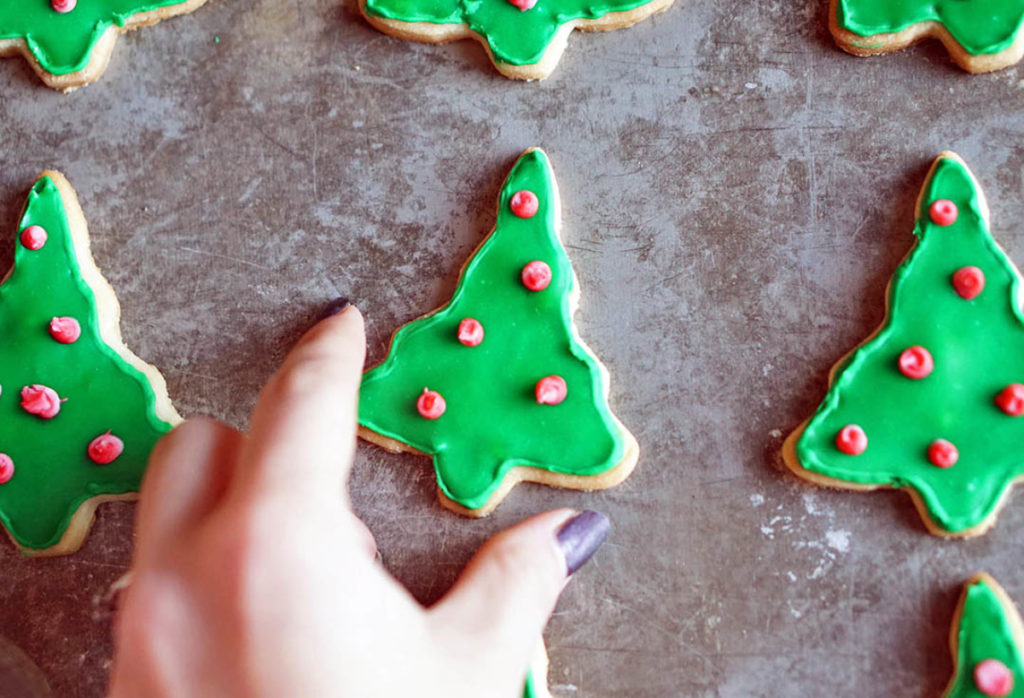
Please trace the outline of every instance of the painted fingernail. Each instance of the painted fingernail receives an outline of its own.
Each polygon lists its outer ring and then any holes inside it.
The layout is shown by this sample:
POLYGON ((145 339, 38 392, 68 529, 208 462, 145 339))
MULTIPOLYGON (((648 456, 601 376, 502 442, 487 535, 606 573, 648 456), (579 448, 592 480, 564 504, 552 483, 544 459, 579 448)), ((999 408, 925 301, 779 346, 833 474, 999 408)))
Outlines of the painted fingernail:
POLYGON ((321 312, 316 322, 319 322, 328 318, 329 317, 340 314, 352 306, 348 298, 343 297, 339 297, 326 305, 321 312))
POLYGON ((565 558, 567 570, 567 576, 571 576, 587 562, 604 542, 611 528, 610 520, 605 515, 593 510, 585 510, 564 523, 558 531, 556 538, 559 546, 565 558))

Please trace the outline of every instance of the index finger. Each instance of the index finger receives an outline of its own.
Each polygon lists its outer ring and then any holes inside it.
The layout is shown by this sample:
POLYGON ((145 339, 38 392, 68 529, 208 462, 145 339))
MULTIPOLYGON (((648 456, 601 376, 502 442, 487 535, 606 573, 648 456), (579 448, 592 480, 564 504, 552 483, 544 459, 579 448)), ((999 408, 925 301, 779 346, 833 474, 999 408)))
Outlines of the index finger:
POLYGON ((365 356, 364 319, 354 306, 349 306, 322 320, 309 331, 291 351, 280 368, 263 389, 251 418, 249 437, 235 476, 241 488, 265 492, 341 493, 350 470, 355 447, 358 393, 365 356))

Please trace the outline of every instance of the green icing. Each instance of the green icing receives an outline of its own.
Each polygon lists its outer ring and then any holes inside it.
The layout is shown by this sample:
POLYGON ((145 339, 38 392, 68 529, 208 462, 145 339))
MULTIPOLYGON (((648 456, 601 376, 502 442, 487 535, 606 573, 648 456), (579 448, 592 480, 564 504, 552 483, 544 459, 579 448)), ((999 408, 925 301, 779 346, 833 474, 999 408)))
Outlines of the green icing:
POLYGON ((0 39, 24 39, 34 57, 47 72, 56 75, 70 74, 84 69, 90 61, 94 47, 106 30, 113 26, 123 27, 135 14, 183 4, 188 0, 79 0, 74 10, 64 15, 53 10, 49 0, 0 0, 0 39))
POLYGON ((466 24, 471 30, 485 39, 496 61, 513 65, 532 65, 539 63, 561 27, 569 22, 580 19, 597 19, 613 12, 629 11, 650 3, 653 0, 539 0, 533 8, 523 11, 506 0, 366 0, 365 9, 371 15, 404 22, 423 22, 437 24, 466 24))
POLYGON ((0 486, 0 521, 23 548, 44 549, 58 543, 79 505, 89 498, 106 494, 116 495, 137 491, 149 454, 156 441, 172 427, 156 416, 154 391, 145 376, 104 342, 97 328, 97 308, 93 292, 83 279, 76 258, 64 204, 56 184, 44 177, 32 186, 18 231, 30 225, 40 225, 49 233, 47 243, 36 252, 16 243, 13 272, 0 287, 0 448, 15 461, 14 478, 0 486), (20 408, 20 388, 36 383, 52 387, 65 401, 56 417, 46 421, 20 408), (91 439, 109 430, 124 441, 124 453, 110 465, 98 466, 86 456, 91 439), (53 316, 70 316, 79 320, 83 333, 75 344, 63 345, 52 339, 47 328, 53 316))
POLYGON ((1009 698, 1024 698, 1024 666, 1014 636, 1009 614, 1016 611, 1005 608, 999 596, 983 578, 970 584, 965 591, 957 635, 956 673, 944 698, 987 698, 976 686, 973 674, 975 667, 984 660, 991 659, 998 660, 1011 669, 1014 677, 1014 686, 1009 698))
POLYGON ((536 690, 535 684, 532 673, 528 674, 526 684, 524 690, 524 698, 538 698, 538 694, 536 690))
POLYGON ((624 437, 607 404, 600 365, 573 333, 570 303, 575 277, 557 234, 559 208, 553 175, 546 155, 533 149, 519 159, 501 190, 496 228, 466 265, 449 305, 398 330, 386 360, 365 374, 360 395, 360 423, 368 429, 432 455, 440 487, 447 497, 469 509, 482 508, 510 470, 520 465, 571 475, 598 475, 617 466, 625 454, 624 437), (535 382, 548 375, 562 375, 568 386, 568 397, 559 405, 537 405, 534 395, 535 382), (528 291, 520 281, 521 268, 533 260, 547 261, 554 274, 549 288, 539 292, 528 291), (426 420, 417 413, 416 400, 425 387, 440 392, 447 402, 447 412, 438 420, 426 420), (509 210, 510 197, 519 190, 531 190, 540 198, 539 212, 531 219, 519 219, 509 210), (465 347, 457 339, 457 328, 462 318, 475 318, 484 326, 485 338, 478 347, 465 347))
POLYGON ((882 329, 838 367, 830 390, 795 446, 798 461, 806 470, 848 483, 910 488, 918 493, 933 523, 952 534, 975 527, 992 515, 1014 479, 1024 473, 1024 456, 1017 448, 1024 436, 1024 418, 1009 417, 996 406, 993 399, 1006 385, 1024 381, 1024 329, 1018 297, 1020 281, 1012 264, 992 239, 984 213, 981 192, 967 168, 955 158, 938 158, 924 189, 914 231, 919 243, 898 269, 889 288, 889 313, 882 329), (934 373, 922 380, 910 380, 900 373, 897 362, 901 351, 916 344, 926 347, 935 359, 934 373), (954 290, 950 277, 965 265, 981 267, 987 280, 983 294, 966 302, 954 290), (837 433, 847 424, 858 424, 868 433, 869 446, 860 456, 843 455, 834 444, 837 433), (939 438, 950 440, 959 450, 960 460, 950 469, 933 466, 925 454, 930 443, 939 438), (950 199, 959 207, 959 219, 948 228, 933 224, 928 215, 929 204, 938 199, 950 199))
POLYGON ((1007 50, 1017 37, 1024 22, 1024 0, 837 0, 837 21, 841 27, 857 35, 864 36, 898 32, 918 23, 933 21, 941 23, 969 54, 993 54, 1007 50))

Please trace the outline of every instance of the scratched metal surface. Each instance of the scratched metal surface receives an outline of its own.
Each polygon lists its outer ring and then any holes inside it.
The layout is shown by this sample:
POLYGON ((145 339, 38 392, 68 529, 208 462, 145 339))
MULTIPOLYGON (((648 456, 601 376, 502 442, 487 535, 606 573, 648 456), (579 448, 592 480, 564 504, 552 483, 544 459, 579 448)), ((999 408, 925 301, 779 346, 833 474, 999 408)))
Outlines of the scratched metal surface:
MULTIPOLYGON (((485 537, 531 513, 559 505, 601 508, 617 525, 609 543, 569 587, 547 631, 555 695, 606 698, 848 696, 938 696, 952 668, 945 640, 960 582, 977 569, 988 569, 1024 602, 1020 540, 1024 505, 1017 496, 989 536, 962 544, 927 536, 906 495, 831 493, 804 485, 778 469, 780 441, 819 403, 830 365, 881 321, 884 284, 909 246, 913 200, 931 157, 947 146, 967 157, 988 190, 998 238, 1018 261, 1024 258, 1022 75, 1018 69, 972 78, 952 67, 936 45, 870 61, 839 53, 826 34, 825 1, 680 0, 669 12, 628 31, 574 37, 556 75, 542 84, 518 84, 496 76, 476 43, 422 47, 381 36, 335 0, 213 0, 198 13, 122 38, 103 81, 68 97, 44 90, 21 60, 0 61, 0 216, 5 232, 0 268, 9 266, 13 228, 24 193, 40 169, 54 166, 69 174, 91 223, 95 255, 121 298, 127 344, 161 368, 182 414, 208 413, 242 427, 259 388, 323 301, 347 294, 368 314, 371 359, 378 359, 393 329, 447 299, 462 262, 492 224, 496 190, 517 153, 534 144, 548 149, 557 170, 565 202, 565 237, 582 283, 581 332, 613 373, 613 406, 643 444, 642 463, 627 484, 603 494, 581 494, 524 485, 487 521, 463 521, 438 507, 428 461, 360 447, 352 483, 355 505, 375 532, 388 567, 425 603, 438 599, 485 537)), ((104 505, 84 550, 68 559, 28 560, 0 544, 0 631, 39 664, 58 696, 100 696, 110 662, 111 586, 129 562, 133 505, 104 505)))

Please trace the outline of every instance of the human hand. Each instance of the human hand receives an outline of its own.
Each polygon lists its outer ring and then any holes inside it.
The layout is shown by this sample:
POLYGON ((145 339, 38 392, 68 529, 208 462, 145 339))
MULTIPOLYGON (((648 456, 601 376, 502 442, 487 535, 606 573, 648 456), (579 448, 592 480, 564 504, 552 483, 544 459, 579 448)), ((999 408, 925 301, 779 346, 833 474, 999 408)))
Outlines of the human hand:
POLYGON ((375 561, 374 538, 352 512, 345 488, 355 448, 357 396, 365 354, 363 320, 357 309, 344 306, 319 323, 299 342, 261 393, 247 436, 210 419, 189 420, 163 439, 154 451, 141 493, 132 581, 124 596, 115 632, 116 647, 110 695, 116 698, 187 696, 417 698, 521 698, 525 673, 552 609, 569 576, 591 556, 607 535, 608 521, 601 514, 563 509, 541 514, 495 536, 480 549, 449 594, 430 609, 425 609, 375 561))

